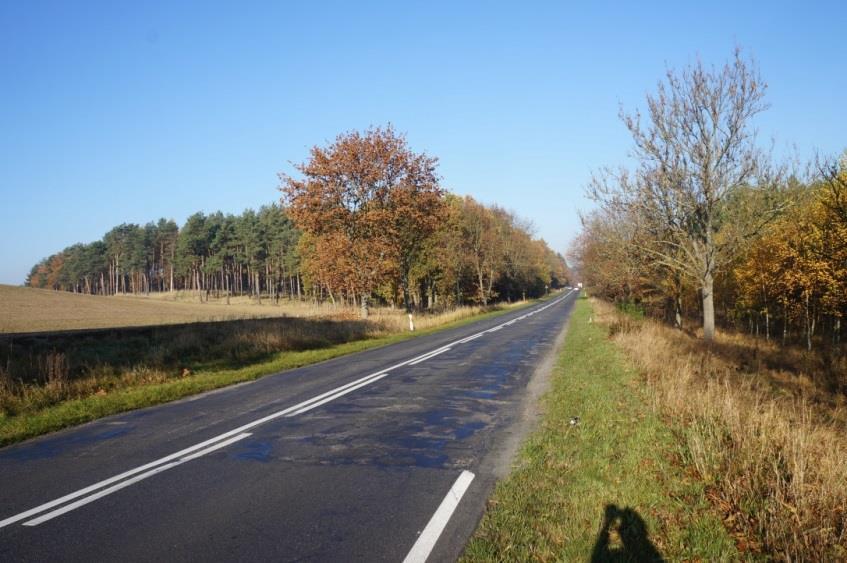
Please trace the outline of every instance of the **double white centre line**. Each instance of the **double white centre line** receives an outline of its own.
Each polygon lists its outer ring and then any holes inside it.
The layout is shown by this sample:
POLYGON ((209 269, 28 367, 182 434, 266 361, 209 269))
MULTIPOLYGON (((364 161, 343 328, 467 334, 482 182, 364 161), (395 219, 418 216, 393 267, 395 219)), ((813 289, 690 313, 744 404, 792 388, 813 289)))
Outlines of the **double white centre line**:
POLYGON ((278 418, 297 416, 382 379, 388 376, 390 372, 404 366, 413 366, 451 350, 453 346, 468 342, 527 318, 556 304, 568 297, 572 291, 563 296, 522 316, 485 331, 480 332, 403 362, 340 386, 285 409, 276 412, 164 457, 129 470, 0 521, 0 528, 22 521, 24 526, 36 526, 143 480, 230 445, 250 436, 249 430, 278 418))
POLYGON ((408 363, 411 366, 416 365, 434 357, 441 354, 451 350, 452 349, 446 346, 431 352, 419 358, 408 363))
POLYGON ((25 526, 35 526, 78 508, 152 476, 227 446, 251 435, 250 433, 242 433, 197 452, 159 466, 91 495, 40 516, 23 524, 25 526))

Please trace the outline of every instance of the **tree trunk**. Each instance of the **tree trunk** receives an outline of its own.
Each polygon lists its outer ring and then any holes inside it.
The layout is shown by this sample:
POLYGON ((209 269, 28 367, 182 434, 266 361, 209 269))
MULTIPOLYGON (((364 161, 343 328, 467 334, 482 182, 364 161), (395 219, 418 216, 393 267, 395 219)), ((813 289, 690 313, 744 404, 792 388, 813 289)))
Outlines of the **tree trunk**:
POLYGON ((766 337, 766 341, 769 342, 770 340, 770 324, 769 311, 766 307, 765 312, 765 319, 766 337))
POLYGON ((402 280, 402 289, 405 311, 408 315, 412 312, 410 300, 408 279, 408 275, 403 273, 402 280))
POLYGON ((495 278, 496 273, 493 268, 489 270, 489 274, 486 292, 486 306, 488 301, 492 298, 493 294, 493 282, 495 278))
POLYGON ((482 302, 483 306, 487 306, 487 296, 485 292, 485 286, 484 282, 483 273, 481 269, 477 267, 477 272, 479 292, 480 299, 482 302))
POLYGON ((783 325, 782 342, 783 346, 786 344, 788 336, 788 312, 787 303, 783 303, 783 325))
POLYGON ((806 330, 807 350, 810 351, 812 350, 812 327, 810 319, 809 304, 810 299, 809 297, 809 293, 807 290, 805 297, 805 318, 806 330))
POLYGON ((714 340, 715 330, 714 299, 713 286, 714 282, 712 273, 708 272, 704 277, 702 287, 703 311, 703 323, 704 339, 710 342, 714 340))
POLYGON ((369 314, 368 303, 369 296, 367 293, 363 293, 361 297, 361 308, 360 315, 362 319, 367 319, 369 314))

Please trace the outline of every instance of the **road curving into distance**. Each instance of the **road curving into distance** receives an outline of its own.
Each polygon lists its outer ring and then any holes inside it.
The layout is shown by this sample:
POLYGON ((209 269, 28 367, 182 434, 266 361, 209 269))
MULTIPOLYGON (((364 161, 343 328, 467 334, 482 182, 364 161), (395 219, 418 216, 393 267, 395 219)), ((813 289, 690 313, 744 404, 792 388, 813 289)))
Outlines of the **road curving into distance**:
POLYGON ((549 369, 554 346, 563 331, 577 293, 570 290, 549 301, 494 318, 195 396, 184 400, 114 416, 0 450, 0 560, 31 561, 154 560, 193 561, 439 561, 456 559, 478 521, 495 481, 507 467, 538 396, 532 390, 549 369))

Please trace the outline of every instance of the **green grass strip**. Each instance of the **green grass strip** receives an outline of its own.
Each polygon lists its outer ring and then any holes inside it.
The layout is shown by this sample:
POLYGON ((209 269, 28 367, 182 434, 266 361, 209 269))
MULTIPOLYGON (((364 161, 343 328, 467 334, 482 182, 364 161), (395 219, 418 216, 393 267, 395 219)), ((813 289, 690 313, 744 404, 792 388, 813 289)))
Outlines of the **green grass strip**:
POLYGON ((601 326, 591 323, 591 302, 581 298, 575 307, 562 352, 557 360, 550 391, 545 395, 543 420, 524 446, 512 474, 497 485, 485 515, 463 556, 463 561, 576 561, 737 560, 734 544, 705 498, 702 484, 686 474, 674 460, 676 447, 672 431, 653 411, 646 396, 645 383, 626 362, 601 326), (579 416, 578 424, 570 424, 573 416, 579 416))
POLYGON ((13 416, 0 415, 0 447, 71 426, 77 425, 110 415, 172 401, 192 395, 230 385, 253 380, 272 374, 317 363, 341 356, 363 351, 454 328, 501 315, 531 305, 535 301, 522 305, 495 310, 429 329, 402 333, 377 338, 355 341, 320 349, 280 352, 267 361, 229 370, 200 370, 189 376, 162 383, 140 385, 116 390, 104 395, 94 395, 79 399, 70 400, 42 409, 13 416))

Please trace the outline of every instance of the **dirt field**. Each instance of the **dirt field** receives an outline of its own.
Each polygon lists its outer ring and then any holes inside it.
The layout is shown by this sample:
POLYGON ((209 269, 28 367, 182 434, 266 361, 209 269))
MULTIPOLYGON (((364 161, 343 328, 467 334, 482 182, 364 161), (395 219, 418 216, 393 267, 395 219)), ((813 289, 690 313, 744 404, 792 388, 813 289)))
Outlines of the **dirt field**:
POLYGON ((183 295, 167 297, 93 296, 4 285, 0 285, 0 333, 14 333, 175 324, 202 321, 212 321, 285 316, 323 316, 332 313, 328 308, 316 307, 309 304, 287 303, 276 306, 265 299, 262 306, 243 298, 233 299, 231 306, 221 302, 200 303, 198 296, 183 295))

